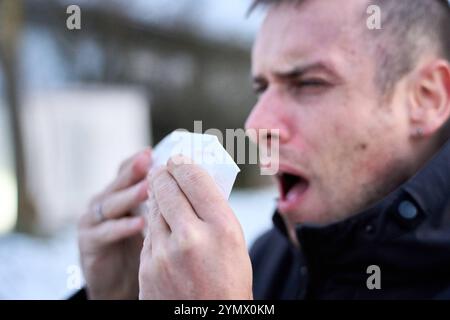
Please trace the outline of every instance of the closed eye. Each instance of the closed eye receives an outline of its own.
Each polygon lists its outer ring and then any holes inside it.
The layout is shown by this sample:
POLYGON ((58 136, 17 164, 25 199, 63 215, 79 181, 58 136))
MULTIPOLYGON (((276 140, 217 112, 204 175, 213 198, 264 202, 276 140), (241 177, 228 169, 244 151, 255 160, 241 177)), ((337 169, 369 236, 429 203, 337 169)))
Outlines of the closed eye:
MULTIPOLYGON (((329 83, 323 80, 319 79, 292 80, 292 79, 286 84, 289 89, 294 91, 310 89, 313 90, 319 90, 326 87, 330 85, 329 83)), ((262 95, 268 88, 268 84, 264 81, 254 81, 253 86, 253 90, 257 97, 262 95)))
POLYGON ((306 79, 304 80, 295 80, 289 83, 288 86, 288 90, 296 94, 310 93, 313 94, 319 93, 326 89, 331 84, 323 80, 317 79, 306 79))
POLYGON ((328 85, 328 83, 322 80, 317 79, 314 79, 310 80, 306 80, 296 81, 294 82, 295 86, 302 87, 315 87, 324 86, 328 85))
POLYGON ((267 89, 267 84, 261 83, 254 83, 253 86, 253 90, 256 95, 259 96, 267 89))

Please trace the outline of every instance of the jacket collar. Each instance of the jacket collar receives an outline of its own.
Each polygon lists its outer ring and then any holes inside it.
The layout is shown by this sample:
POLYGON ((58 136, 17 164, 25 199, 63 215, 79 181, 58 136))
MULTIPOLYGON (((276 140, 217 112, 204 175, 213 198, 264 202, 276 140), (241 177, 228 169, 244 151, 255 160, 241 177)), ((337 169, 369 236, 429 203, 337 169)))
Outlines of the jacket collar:
POLYGON ((445 211, 446 206, 450 204, 450 141, 448 141, 437 155, 421 170, 404 185, 402 189, 409 194, 426 214, 430 217, 435 218, 436 215, 445 211))

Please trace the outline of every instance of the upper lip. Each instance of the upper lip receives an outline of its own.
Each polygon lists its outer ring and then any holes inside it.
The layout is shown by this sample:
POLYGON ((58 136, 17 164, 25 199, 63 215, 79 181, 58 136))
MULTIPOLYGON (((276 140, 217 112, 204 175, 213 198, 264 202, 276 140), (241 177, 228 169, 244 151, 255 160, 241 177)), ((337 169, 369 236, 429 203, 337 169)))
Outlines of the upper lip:
POLYGON ((308 179, 304 173, 302 171, 292 167, 292 166, 286 164, 280 163, 279 166, 279 171, 277 175, 280 176, 283 174, 289 174, 293 175, 298 176, 305 180, 309 180, 308 179))

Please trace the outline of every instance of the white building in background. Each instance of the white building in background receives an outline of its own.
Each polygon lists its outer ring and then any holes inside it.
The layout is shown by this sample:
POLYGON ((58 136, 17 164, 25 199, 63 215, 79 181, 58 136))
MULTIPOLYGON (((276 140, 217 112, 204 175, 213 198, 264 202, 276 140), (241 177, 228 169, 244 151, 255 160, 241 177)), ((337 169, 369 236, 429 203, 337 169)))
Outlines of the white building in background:
POLYGON ((24 131, 26 167, 30 194, 39 213, 38 230, 45 233, 54 232, 69 222, 75 221, 80 214, 84 213, 89 199, 103 189, 116 175, 119 164, 132 154, 150 144, 149 138, 151 130, 148 100, 145 93, 134 88, 116 87, 82 87, 50 91, 40 91, 28 95, 23 102, 22 123, 24 131))

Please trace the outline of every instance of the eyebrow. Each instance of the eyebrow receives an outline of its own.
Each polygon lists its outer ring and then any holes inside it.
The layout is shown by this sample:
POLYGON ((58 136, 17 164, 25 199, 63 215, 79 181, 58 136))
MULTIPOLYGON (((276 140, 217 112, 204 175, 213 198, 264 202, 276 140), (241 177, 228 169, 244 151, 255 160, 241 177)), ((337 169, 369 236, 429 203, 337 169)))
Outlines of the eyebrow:
MULTIPOLYGON (((290 70, 282 71, 276 71, 272 73, 278 78, 286 80, 290 80, 298 78, 309 72, 320 71, 324 72, 332 77, 336 79, 340 79, 340 78, 334 68, 323 62, 318 62, 300 66, 293 66, 290 70)), ((261 75, 257 75, 252 77, 253 83, 259 83, 264 81, 264 77, 261 75)))

